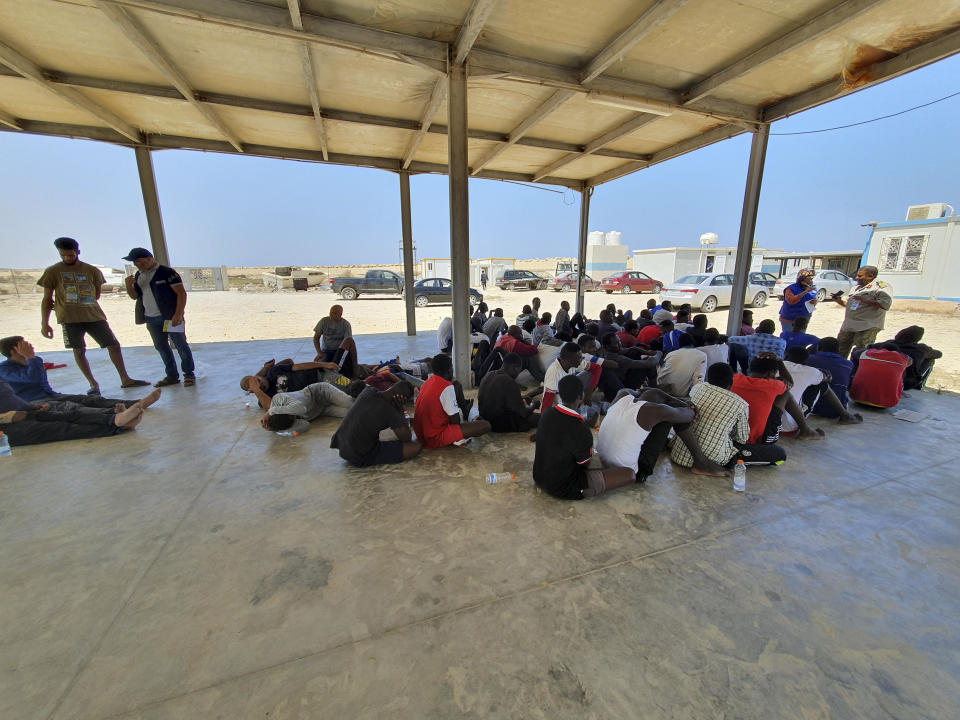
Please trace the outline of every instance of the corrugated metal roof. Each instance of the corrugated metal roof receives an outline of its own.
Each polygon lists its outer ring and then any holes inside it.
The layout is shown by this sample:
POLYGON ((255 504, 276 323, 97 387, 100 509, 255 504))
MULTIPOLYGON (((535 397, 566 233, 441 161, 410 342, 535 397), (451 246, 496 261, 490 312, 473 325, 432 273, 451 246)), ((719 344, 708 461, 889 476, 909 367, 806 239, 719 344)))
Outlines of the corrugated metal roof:
POLYGON ((600 4, 569 0, 65 0, 0 0, 0 128, 11 131, 78 137, 159 148, 185 148, 334 162, 417 172, 446 171, 446 67, 458 55, 466 60, 469 76, 469 160, 474 176, 549 182, 579 189, 605 182, 960 52, 960 0, 605 0, 600 4))

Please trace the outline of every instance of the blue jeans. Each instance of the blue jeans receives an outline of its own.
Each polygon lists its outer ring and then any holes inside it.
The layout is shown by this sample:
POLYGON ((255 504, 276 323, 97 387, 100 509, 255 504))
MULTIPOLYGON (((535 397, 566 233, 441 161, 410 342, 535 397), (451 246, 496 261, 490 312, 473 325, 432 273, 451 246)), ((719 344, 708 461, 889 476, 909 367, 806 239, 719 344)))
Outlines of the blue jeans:
POLYGON ((170 333, 162 331, 164 322, 162 317, 146 317, 146 325, 153 341, 154 346, 164 362, 166 377, 173 379, 180 377, 178 372, 174 356, 170 346, 171 341, 180 356, 182 369, 185 377, 193 377, 195 366, 191 350, 187 342, 185 333, 170 333))

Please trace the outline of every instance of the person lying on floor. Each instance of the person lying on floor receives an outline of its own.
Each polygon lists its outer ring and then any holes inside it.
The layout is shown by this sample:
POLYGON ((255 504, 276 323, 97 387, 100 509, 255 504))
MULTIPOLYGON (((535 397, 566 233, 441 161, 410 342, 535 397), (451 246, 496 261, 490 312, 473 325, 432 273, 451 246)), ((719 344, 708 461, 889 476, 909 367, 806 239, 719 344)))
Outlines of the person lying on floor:
MULTIPOLYGON (((536 429, 541 415, 535 411, 537 404, 523 397, 521 387, 516 379, 524 367, 519 355, 511 352, 505 355, 500 369, 489 372, 483 377, 478 390, 478 409, 481 418, 489 422, 493 432, 505 433, 526 431, 536 429)), ((539 389, 535 389, 531 395, 539 394, 539 389)))
POLYGON ((671 429, 687 445, 694 459, 691 470, 696 474, 723 478, 729 474, 723 467, 708 458, 701 449, 692 426, 697 411, 690 401, 676 398, 654 387, 638 392, 626 390, 615 398, 600 427, 597 446, 601 459, 605 464, 628 467, 635 473, 637 482, 644 482, 653 472, 659 456, 666 447, 671 429))
POLYGON ((413 427, 418 439, 426 449, 433 449, 449 445, 490 432, 490 423, 485 420, 465 422, 472 404, 464 399, 460 383, 454 380, 452 358, 448 355, 441 353, 433 358, 433 373, 421 387, 415 402, 414 422, 413 427))
POLYGON ((322 416, 343 418, 354 403, 354 397, 327 382, 316 382, 301 390, 277 393, 271 398, 254 384, 253 391, 260 402, 266 401, 269 407, 261 419, 261 427, 274 432, 288 429, 299 419, 308 422, 322 416))
POLYGON ((599 496, 606 491, 632 484, 635 479, 635 472, 628 467, 612 467, 593 469, 586 467, 594 457, 593 434, 578 410, 584 395, 584 386, 575 375, 566 375, 560 378, 558 385, 559 403, 545 411, 538 426, 533 471, 533 477, 537 486, 555 498, 569 500, 577 500, 599 496))
POLYGON ((279 392, 291 392, 302 390, 312 384, 323 380, 324 371, 339 371, 339 366, 333 362, 316 362, 295 363, 292 359, 287 358, 278 362, 269 359, 255 375, 244 376, 240 382, 241 389, 247 392, 254 392, 258 387, 266 397, 266 401, 260 400, 261 407, 265 410, 269 409, 269 399, 279 392))
MULTIPOLYGON (((749 420, 749 407, 747 402, 730 390, 735 373, 727 361, 721 361, 712 364, 706 370, 706 381, 694 385, 690 394, 690 399, 697 412, 693 425, 693 431, 700 449, 705 457, 717 465, 728 467, 741 459, 748 465, 778 465, 785 461, 786 453, 781 447, 773 443, 747 445, 750 431, 749 420)), ((680 437, 673 445, 670 458, 679 466, 688 467, 694 466, 694 455, 687 446, 684 438, 680 437)))
POLYGON ((401 382, 384 391, 380 391, 373 387, 367 387, 356 399, 347 412, 331 440, 330 447, 338 450, 341 457, 352 465, 360 467, 397 463, 415 457, 422 449, 421 443, 413 440, 410 425, 404 414, 405 403, 413 396, 413 388, 409 383, 401 382), (392 435, 392 440, 383 438, 392 435))
POLYGON ((121 406, 125 409, 138 404, 144 410, 160 398, 159 389, 138 400, 104 398, 98 394, 67 394, 56 392, 51 386, 41 357, 35 355, 34 347, 21 336, 12 336, 0 340, 0 354, 9 359, 0 363, 0 378, 9 384, 17 396, 29 402, 42 402, 47 404, 49 411, 72 411, 78 407, 105 409, 112 411, 121 406))
MULTIPOLYGON (((72 409, 51 410, 49 404, 44 402, 29 402, 17 396, 8 383, 0 379, 0 431, 6 435, 11 446, 22 446, 77 439, 85 439, 110 436, 125 430, 132 430, 141 420, 144 408, 140 401, 128 407, 104 408, 90 408, 74 404, 72 409)), ((150 394, 159 396, 160 390, 156 389, 150 394)))

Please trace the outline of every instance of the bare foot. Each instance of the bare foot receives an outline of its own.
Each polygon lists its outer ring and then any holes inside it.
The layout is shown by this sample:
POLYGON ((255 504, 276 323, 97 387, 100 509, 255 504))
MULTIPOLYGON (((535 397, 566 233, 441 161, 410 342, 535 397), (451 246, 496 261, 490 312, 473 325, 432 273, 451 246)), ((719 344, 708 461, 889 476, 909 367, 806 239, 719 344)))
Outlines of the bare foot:
POLYGON ((117 403, 114 407, 114 411, 118 414, 122 412, 127 409, 127 407, 125 403, 117 403))
POLYGON ((142 411, 137 417, 132 420, 121 429, 126 430, 131 430, 137 426, 141 421, 143 417, 142 411))
POLYGON ((729 477, 730 475, 729 471, 713 462, 708 464, 701 465, 695 464, 690 470, 696 475, 711 477, 729 477))
POLYGON ((139 419, 143 412, 142 408, 137 404, 135 403, 122 412, 115 415, 114 422, 117 427, 127 427, 135 420, 139 419))
POLYGON ((838 424, 843 425, 851 425, 858 424, 863 422, 863 418, 861 414, 857 413, 848 413, 844 416, 841 416, 838 424))
POLYGON ((271 359, 264 363, 263 367, 268 369, 274 366, 276 361, 274 360, 276 359, 271 359))
POLYGON ((825 438, 825 432, 819 428, 809 429, 806 431, 798 431, 794 438, 804 440, 820 440, 825 438))
POLYGON ((157 388, 136 403, 141 409, 145 409, 156 402, 161 397, 162 389, 157 388))

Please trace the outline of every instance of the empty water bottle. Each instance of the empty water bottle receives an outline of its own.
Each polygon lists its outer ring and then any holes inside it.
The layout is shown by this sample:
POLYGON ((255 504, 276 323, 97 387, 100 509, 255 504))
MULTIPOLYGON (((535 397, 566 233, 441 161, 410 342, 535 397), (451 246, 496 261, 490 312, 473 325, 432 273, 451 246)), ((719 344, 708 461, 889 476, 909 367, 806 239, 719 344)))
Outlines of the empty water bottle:
POLYGON ((745 490, 746 470, 744 462, 742 459, 737 461, 737 463, 734 469, 733 478, 733 488, 735 491, 742 492, 745 490))
POLYGON ((11 449, 8 437, 0 430, 0 457, 5 457, 11 455, 11 449))
POLYGON ((488 484, 493 484, 510 482, 516 478, 516 474, 505 472, 499 473, 490 473, 485 476, 488 484))
POLYGON ((276 432, 276 435, 283 437, 295 437, 299 436, 299 432, 294 430, 284 430, 276 432))

